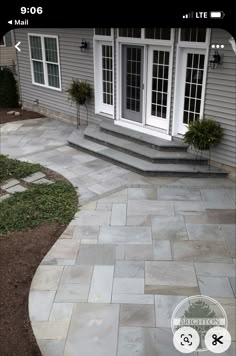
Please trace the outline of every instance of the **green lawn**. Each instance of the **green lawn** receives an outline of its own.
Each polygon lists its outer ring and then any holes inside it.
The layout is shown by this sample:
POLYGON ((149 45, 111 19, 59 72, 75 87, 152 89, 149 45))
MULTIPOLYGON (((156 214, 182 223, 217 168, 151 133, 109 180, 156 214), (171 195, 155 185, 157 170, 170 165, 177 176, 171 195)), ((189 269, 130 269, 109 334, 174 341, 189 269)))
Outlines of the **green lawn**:
MULTIPOLYGON (((76 192, 73 186, 68 182, 64 180, 59 180, 52 184, 35 184, 31 183, 26 191, 18 193, 14 193, 11 197, 0 202, 0 235, 4 235, 10 232, 31 229, 45 222, 56 222, 62 224, 67 224, 70 222, 78 208, 78 200, 76 192)), ((43 168, 38 165, 21 162, 7 158, 7 164, 1 166, 1 177, 14 178, 18 178, 23 177, 36 171, 37 167, 43 168), (13 171, 17 173, 12 174, 13 171)), ((1 154, 1 159, 4 160, 1 154)))

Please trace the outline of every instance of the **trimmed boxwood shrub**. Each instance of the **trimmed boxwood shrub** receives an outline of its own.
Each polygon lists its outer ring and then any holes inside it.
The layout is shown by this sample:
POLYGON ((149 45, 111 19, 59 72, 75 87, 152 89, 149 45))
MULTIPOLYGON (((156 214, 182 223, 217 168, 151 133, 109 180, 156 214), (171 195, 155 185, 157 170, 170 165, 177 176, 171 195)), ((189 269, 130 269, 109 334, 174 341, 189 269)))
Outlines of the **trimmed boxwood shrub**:
POLYGON ((13 108, 18 107, 18 100, 19 102, 17 87, 17 83, 12 72, 9 68, 4 68, 0 70, 0 107, 9 108, 13 108))

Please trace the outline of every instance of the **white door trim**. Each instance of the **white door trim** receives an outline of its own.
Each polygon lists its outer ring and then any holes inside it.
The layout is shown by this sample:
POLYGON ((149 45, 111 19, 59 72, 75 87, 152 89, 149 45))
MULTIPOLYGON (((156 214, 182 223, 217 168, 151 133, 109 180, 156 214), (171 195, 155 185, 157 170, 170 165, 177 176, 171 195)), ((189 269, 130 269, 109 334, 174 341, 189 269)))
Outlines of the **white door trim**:
MULTIPOLYGON (((180 115, 179 111, 181 110, 182 105, 179 105, 179 102, 182 101, 183 97, 181 99, 180 97, 183 92, 183 85, 185 85, 185 81, 186 69, 182 66, 181 66, 183 54, 183 50, 197 51, 195 53, 205 53, 205 59, 204 68, 203 81, 201 101, 200 118, 201 120, 204 112, 205 98, 206 84, 208 68, 209 56, 209 49, 211 33, 211 29, 207 29, 206 34, 206 42, 201 44, 192 42, 178 42, 176 49, 176 60, 175 75, 174 98, 173 107, 172 130, 172 136, 178 137, 183 135, 178 132, 179 120, 180 115), (179 84, 182 80, 183 77, 182 88, 179 88, 179 84)), ((178 39, 180 39, 180 31, 179 29, 178 39)))

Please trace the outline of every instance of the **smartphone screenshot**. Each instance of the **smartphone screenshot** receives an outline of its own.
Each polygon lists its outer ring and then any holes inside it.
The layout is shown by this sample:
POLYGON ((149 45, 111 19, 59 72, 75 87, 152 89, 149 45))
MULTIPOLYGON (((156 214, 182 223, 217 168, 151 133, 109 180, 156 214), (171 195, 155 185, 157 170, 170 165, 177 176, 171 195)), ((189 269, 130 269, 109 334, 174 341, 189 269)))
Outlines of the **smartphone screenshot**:
POLYGON ((236 256, 235 235, 236 214, 235 205, 236 148, 236 48, 232 11, 223 8, 162 10, 156 12, 147 6, 141 11, 129 13, 117 5, 117 12, 102 5, 98 11, 94 4, 80 9, 58 6, 56 10, 39 2, 35 5, 25 3, 5 11, 0 22, 0 276, 0 353, 5 356, 175 356, 188 353, 195 356, 216 354, 235 356, 235 260, 236 256), (88 17, 92 10, 96 18, 88 17))

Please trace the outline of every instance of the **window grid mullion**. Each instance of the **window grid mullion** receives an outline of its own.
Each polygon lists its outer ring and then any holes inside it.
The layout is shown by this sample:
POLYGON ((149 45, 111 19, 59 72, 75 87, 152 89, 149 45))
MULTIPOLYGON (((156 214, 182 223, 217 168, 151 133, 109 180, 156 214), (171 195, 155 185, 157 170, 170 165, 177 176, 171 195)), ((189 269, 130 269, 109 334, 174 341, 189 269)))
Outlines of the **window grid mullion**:
POLYGON ((48 74, 46 60, 45 47, 44 40, 45 36, 42 35, 41 37, 40 35, 41 39, 42 55, 43 64, 44 72, 45 81, 45 85, 48 86, 48 74))

